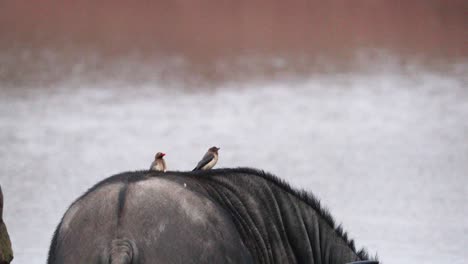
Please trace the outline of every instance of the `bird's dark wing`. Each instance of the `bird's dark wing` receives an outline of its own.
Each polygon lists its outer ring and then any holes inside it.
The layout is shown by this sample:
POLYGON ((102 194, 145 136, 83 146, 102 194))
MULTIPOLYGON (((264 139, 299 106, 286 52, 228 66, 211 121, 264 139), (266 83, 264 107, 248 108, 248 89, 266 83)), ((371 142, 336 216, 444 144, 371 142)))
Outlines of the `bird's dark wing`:
POLYGON ((149 170, 152 170, 153 166, 154 166, 156 161, 153 161, 150 166, 149 170))
POLYGON ((193 170, 193 171, 198 170, 199 170, 204 166, 210 162, 214 157, 214 155, 215 154, 207 152, 209 153, 206 153, 193 170))

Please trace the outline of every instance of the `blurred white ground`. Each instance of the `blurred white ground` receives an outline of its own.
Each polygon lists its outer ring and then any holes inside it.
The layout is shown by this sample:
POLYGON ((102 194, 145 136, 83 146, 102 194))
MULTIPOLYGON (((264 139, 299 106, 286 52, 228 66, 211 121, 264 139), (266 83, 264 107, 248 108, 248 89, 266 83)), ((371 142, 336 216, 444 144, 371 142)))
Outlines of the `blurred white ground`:
POLYGON ((53 231, 70 203, 92 185, 110 175, 124 171, 148 168, 155 151, 164 151, 169 168, 175 170, 190 170, 210 145, 221 146, 219 167, 249 166, 264 169, 316 194, 355 240, 358 246, 364 246, 386 263, 463 263, 467 260, 468 230, 468 99, 467 65, 459 73, 409 72, 404 73, 380 71, 372 73, 313 76, 303 81, 233 83, 205 89, 168 88, 157 82, 142 83, 134 86, 104 82, 88 84, 74 80, 49 87, 5 88, 0 85, 0 180, 5 198, 4 218, 10 233, 15 253, 14 263, 44 263, 53 231))

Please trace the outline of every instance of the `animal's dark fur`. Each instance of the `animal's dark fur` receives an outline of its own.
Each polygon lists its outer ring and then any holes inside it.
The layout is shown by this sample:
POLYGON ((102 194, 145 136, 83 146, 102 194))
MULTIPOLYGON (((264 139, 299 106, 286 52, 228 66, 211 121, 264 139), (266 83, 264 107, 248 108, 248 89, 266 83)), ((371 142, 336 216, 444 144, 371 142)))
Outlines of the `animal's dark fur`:
POLYGON ((313 208, 335 231, 338 236, 342 238, 358 257, 362 259, 369 259, 369 255, 365 249, 356 250, 354 240, 349 238, 347 232, 344 231, 341 225, 336 225, 335 221, 327 208, 323 207, 319 199, 315 197, 312 193, 305 190, 295 189, 286 181, 274 175, 264 171, 252 168, 241 167, 237 168, 229 168, 215 169, 203 171, 183 172, 175 171, 165 172, 171 174, 183 174, 189 176, 214 177, 221 177, 234 174, 244 174, 255 175, 275 184, 283 190, 295 196, 313 208))
POLYGON ((184 174, 188 176, 217 177, 222 177, 226 175, 237 174, 248 174, 257 176, 275 184, 285 191, 297 197, 310 206, 334 229, 338 236, 342 238, 353 251, 362 259, 369 259, 369 255, 365 249, 356 250, 354 240, 349 238, 347 232, 344 231, 341 225, 337 225, 328 209, 321 205, 320 200, 314 196, 311 192, 294 188, 286 181, 270 173, 260 170, 252 168, 241 167, 237 168, 229 168, 215 169, 203 171, 183 172, 176 171, 172 172, 165 172, 168 173, 184 174))
MULTIPOLYGON (((199 171, 171 171, 163 172, 143 170, 139 171, 122 173, 110 177, 100 182, 91 188, 84 194, 74 202, 78 201, 84 196, 102 186, 118 182, 124 182, 126 183, 119 193, 119 202, 118 215, 120 219, 124 207, 126 190, 129 183, 144 180, 150 177, 162 177, 172 175, 190 177, 208 180, 206 177, 221 177, 229 175, 244 174, 260 177, 269 182, 277 186, 286 192, 296 197, 314 209, 318 214, 335 232, 359 258, 365 260, 370 258, 365 249, 356 250, 354 241, 348 237, 347 233, 343 229, 341 225, 336 225, 335 221, 327 209, 321 205, 320 201, 311 193, 307 191, 295 189, 288 183, 284 180, 274 175, 261 170, 250 168, 226 168, 224 169, 218 169, 199 171)), ((60 224, 55 233, 52 241, 51 250, 49 253, 49 259, 54 259, 52 248, 55 248, 57 241, 57 231, 60 227, 60 224)), ((377 260, 377 255, 373 259, 377 260)))
POLYGON ((128 187, 128 181, 125 181, 124 186, 122 186, 119 192, 118 198, 117 217, 118 225, 120 225, 120 221, 122 216, 125 204, 127 191, 128 187))

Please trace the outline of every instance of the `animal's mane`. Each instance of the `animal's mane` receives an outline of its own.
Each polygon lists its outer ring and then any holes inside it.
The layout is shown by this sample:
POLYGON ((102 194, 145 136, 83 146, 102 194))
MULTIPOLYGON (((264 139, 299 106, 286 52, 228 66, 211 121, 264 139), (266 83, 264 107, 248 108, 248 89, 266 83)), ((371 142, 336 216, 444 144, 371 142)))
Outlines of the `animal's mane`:
MULTIPOLYGON (((303 189, 298 189, 291 186, 286 180, 282 179, 275 175, 261 170, 245 167, 241 167, 237 168, 227 168, 196 172, 208 176, 226 176, 234 174, 245 174, 257 176, 266 180, 267 181, 272 183, 284 191, 296 197, 308 205, 318 213, 318 214, 336 233, 360 259, 365 260, 370 259, 369 255, 366 249, 362 248, 358 250, 356 249, 354 240, 349 237, 347 233, 343 228, 341 224, 337 225, 334 219, 327 208, 323 206, 318 198, 312 193, 303 189)), ((371 259, 376 260, 377 260, 377 255, 371 259)))

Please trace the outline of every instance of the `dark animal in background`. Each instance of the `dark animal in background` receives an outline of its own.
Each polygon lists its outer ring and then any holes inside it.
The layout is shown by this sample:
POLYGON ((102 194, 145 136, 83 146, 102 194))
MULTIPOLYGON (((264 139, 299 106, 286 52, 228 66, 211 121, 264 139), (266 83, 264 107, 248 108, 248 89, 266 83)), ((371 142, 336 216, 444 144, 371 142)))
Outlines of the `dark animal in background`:
POLYGON ((4 222, 3 221, 3 195, 2 190, 0 185, 0 264, 6 264, 10 263, 13 259, 13 254, 11 246, 11 242, 4 222))
POLYGON ((63 217, 54 234, 49 253, 48 264, 65 263, 131 263, 135 264, 154 263, 298 263, 343 264, 347 262, 369 260, 368 254, 363 250, 356 250, 352 241, 312 194, 293 189, 284 181, 265 172, 246 168, 233 169, 219 169, 196 172, 168 172, 162 177, 149 177, 147 171, 122 173, 111 177, 97 184, 72 204, 63 217))
POLYGON ((165 163, 164 156, 167 154, 160 152, 158 152, 155 156, 155 158, 150 167, 150 170, 159 171, 165 172, 167 168, 166 165, 166 161, 165 163))
POLYGON ((193 171, 200 170, 208 170, 213 168, 216 164, 218 160, 218 150, 221 148, 214 147, 210 147, 206 153, 193 170, 193 171))

